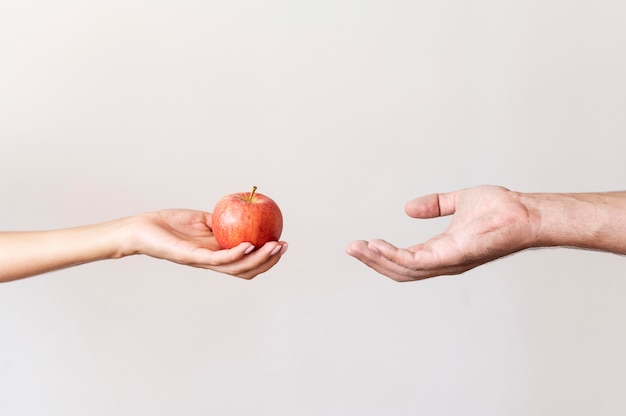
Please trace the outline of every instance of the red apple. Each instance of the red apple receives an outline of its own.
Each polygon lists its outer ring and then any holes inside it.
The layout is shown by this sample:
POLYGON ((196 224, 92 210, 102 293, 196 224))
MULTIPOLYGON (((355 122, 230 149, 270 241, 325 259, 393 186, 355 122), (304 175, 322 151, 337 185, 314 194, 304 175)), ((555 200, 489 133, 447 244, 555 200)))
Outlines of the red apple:
POLYGON ((269 241, 278 241, 281 235, 283 226, 283 219, 281 211, 275 201, 265 195, 255 192, 258 187, 254 186, 251 192, 230 194, 225 196, 218 201, 212 213, 212 230, 219 246, 225 249, 233 248, 243 242, 251 242, 255 248, 259 248, 269 241))

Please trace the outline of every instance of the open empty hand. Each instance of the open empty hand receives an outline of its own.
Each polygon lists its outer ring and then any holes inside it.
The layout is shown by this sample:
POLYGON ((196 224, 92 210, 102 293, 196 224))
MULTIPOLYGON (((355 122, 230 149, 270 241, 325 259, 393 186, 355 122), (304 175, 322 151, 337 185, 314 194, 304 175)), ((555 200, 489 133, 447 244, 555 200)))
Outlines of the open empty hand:
POLYGON ((554 193, 521 193, 497 186, 478 186, 453 192, 427 195, 415 199, 407 203, 405 209, 408 215, 415 218, 430 218, 453 215, 448 227, 444 232, 422 243, 406 248, 399 248, 383 240, 355 241, 346 248, 346 252, 378 272, 397 281, 412 281, 440 275, 458 274, 495 259, 532 247, 564 246, 598 250, 626 254, 626 193, 622 192, 558 194, 554 193))

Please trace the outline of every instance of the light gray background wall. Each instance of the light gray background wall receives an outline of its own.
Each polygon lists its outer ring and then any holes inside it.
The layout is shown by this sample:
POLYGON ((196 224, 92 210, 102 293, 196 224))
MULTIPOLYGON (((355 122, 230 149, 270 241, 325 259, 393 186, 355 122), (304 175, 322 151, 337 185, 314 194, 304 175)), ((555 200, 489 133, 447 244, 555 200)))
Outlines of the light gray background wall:
POLYGON ((5 415, 504 415, 619 415, 626 413, 626 262, 610 254, 559 249, 521 253, 461 275, 408 284, 393 283, 344 254, 344 247, 354 239, 384 238, 401 246, 417 243, 444 229, 449 219, 415 221, 404 216, 403 203, 418 195, 487 183, 504 185, 522 191, 582 191, 623 189, 626 170, 626 7, 623 1, 264 1, 120 0, 95 2, 23 0, 0 5, 0 229, 9 230, 57 228, 110 219, 155 209, 180 207, 210 210, 220 196, 257 186, 283 207, 289 251, 274 269, 250 282, 145 257, 86 265, 0 286, 0 414, 5 415))

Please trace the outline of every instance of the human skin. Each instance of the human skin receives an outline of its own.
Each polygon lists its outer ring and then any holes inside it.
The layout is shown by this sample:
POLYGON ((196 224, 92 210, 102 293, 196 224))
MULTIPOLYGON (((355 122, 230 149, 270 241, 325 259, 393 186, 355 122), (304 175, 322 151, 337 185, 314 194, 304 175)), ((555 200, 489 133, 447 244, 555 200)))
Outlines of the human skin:
POLYGON ((152 212, 105 222, 64 229, 39 231, 0 232, 0 282, 6 282, 95 261, 120 258, 133 255, 144 255, 185 265, 207 269, 246 279, 250 279, 268 270, 276 264, 287 249, 287 242, 269 242, 252 253, 254 247, 249 243, 243 243, 229 250, 222 250, 217 244, 211 230, 211 214, 203 211, 178 209, 152 212))
POLYGON ((491 261, 529 248, 552 247, 566 247, 604 251, 619 254, 626 254, 626 192, 564 193, 528 193, 516 192, 500 186, 478 186, 453 192, 425 195, 409 201, 405 207, 406 214, 414 218, 425 219, 453 215, 449 225, 444 232, 426 241, 407 248, 399 248, 383 240, 354 241, 346 249, 347 253, 383 275, 400 282, 413 281, 443 275, 459 274, 491 261))

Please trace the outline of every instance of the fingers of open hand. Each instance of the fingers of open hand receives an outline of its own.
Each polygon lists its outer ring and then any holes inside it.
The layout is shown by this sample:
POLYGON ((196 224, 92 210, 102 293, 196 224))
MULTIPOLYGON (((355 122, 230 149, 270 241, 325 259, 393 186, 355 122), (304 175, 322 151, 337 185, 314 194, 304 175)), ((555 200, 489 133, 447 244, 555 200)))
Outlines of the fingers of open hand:
POLYGON ((374 270, 396 281, 401 282, 413 281, 441 275, 458 274, 468 269, 464 266, 456 266, 452 264, 447 264, 434 252, 424 249, 422 245, 415 246, 410 249, 400 249, 383 240, 374 240, 370 241, 357 241, 351 244, 346 250, 348 254, 356 258, 374 270))
POLYGON ((402 264, 408 264, 414 261, 400 260, 400 257, 406 257, 406 254, 402 255, 398 255, 399 249, 382 240, 376 240, 371 242, 363 241, 353 242, 346 250, 348 254, 356 258, 363 263, 377 272, 399 282, 416 280, 420 278, 414 270, 402 264))

